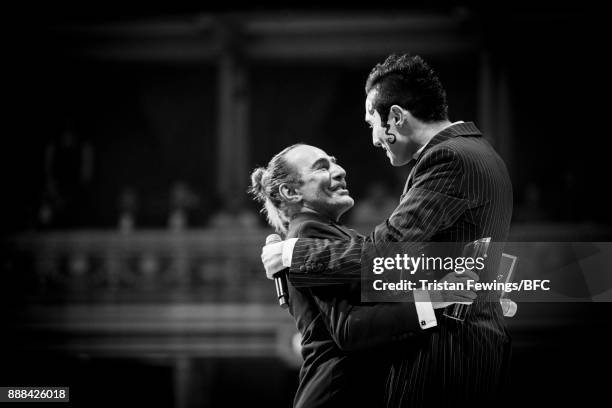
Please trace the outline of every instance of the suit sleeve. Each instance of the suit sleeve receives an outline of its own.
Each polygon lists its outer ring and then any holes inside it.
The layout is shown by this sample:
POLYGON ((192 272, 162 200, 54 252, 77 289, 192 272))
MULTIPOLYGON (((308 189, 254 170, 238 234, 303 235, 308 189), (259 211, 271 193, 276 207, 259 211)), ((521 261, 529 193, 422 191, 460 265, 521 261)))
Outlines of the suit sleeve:
POLYGON ((409 254, 418 250, 418 243, 427 241, 437 232, 453 225, 469 206, 470 202, 462 193, 461 183, 465 182, 461 157, 453 150, 444 146, 430 152, 415 168, 412 187, 402 197, 398 206, 387 220, 382 223, 367 237, 362 236, 345 241, 330 239, 298 239, 295 245, 288 275, 293 283, 299 286, 313 286, 323 284, 354 282, 360 279, 362 255, 366 253, 384 253, 390 243, 403 243, 402 251, 409 254), (316 268, 304 267, 315 264, 316 268))
POLYGON ((423 332, 420 327, 414 303, 410 302, 406 303, 351 304, 351 300, 336 297, 327 301, 316 296, 316 288, 312 288, 312 292, 327 327, 333 339, 340 349, 344 351, 355 351, 400 341, 423 332))
MULTIPOLYGON (((361 304, 356 295, 354 285, 344 284, 335 289, 328 286, 319 288, 311 288, 310 292, 315 301, 330 334, 339 348, 345 351, 353 351, 370 348, 403 340, 413 336, 422 331, 418 320, 416 308, 414 302, 376 303, 361 304)), ((317 222, 307 222, 302 225, 298 236, 333 239, 338 240, 337 231, 333 230, 330 226, 317 222)))

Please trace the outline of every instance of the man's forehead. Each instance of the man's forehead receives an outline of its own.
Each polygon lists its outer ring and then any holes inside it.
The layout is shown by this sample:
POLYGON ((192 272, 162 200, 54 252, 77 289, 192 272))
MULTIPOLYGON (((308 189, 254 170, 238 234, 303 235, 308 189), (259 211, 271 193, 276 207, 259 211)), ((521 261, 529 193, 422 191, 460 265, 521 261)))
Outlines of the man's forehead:
POLYGON ((313 146, 307 145, 302 145, 304 146, 299 146, 291 150, 287 155, 290 156, 286 158, 298 168, 311 166, 315 161, 321 158, 328 158, 329 156, 322 150, 313 146))

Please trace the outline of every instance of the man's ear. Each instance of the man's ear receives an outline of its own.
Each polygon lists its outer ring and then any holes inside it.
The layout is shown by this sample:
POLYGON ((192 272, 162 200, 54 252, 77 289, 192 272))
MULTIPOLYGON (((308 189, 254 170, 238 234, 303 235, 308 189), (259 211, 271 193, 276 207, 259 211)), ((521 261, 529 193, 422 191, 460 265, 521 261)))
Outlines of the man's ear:
POLYGON ((290 203, 298 203, 302 199, 302 195, 294 188, 290 186, 286 183, 282 183, 279 187, 279 193, 281 197, 285 202, 290 203))
POLYGON ((406 119, 406 115, 407 111, 406 111, 398 105, 392 105, 389 112, 389 122, 396 125, 398 127, 402 125, 405 121, 406 119))

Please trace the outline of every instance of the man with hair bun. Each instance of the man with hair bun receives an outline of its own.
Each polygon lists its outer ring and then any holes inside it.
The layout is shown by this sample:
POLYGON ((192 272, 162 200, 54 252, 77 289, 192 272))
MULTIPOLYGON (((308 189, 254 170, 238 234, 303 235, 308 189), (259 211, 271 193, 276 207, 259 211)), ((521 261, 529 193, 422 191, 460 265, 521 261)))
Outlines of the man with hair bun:
MULTIPOLYGON (((301 287, 288 277, 289 309, 302 336, 302 355, 304 361, 300 371, 300 382, 294 401, 294 407, 304 408, 327 407, 384 407, 384 388, 390 368, 388 361, 396 346, 409 338, 417 338, 424 332, 419 328, 416 303, 361 303, 358 283, 353 281, 331 286, 301 287)), ((270 225, 279 233, 288 238, 311 238, 345 240, 358 237, 358 233, 339 224, 340 217, 353 206, 354 202, 347 189, 346 172, 331 155, 313 146, 298 143, 285 149, 273 157, 268 166, 255 169, 252 174, 250 193, 260 203, 270 225)), ((442 302, 469 302, 477 295, 470 291, 447 291, 442 302)), ((453 272, 442 280, 456 283, 478 278, 475 274, 458 275, 453 272)), ((447 305, 441 302, 433 304, 434 308, 447 305)))
MULTIPOLYGON (((393 167, 408 165, 411 169, 397 208, 367 236, 354 236, 347 240, 293 239, 265 246, 262 251, 262 261, 269 279, 280 269, 288 268, 287 279, 305 286, 328 285, 344 281, 351 277, 358 282, 361 274, 361 254, 376 252, 383 253, 390 244, 402 243, 406 254, 415 252, 411 243, 426 242, 447 242, 466 243, 490 236, 493 243, 507 240, 512 212, 512 185, 504 162, 472 122, 449 121, 445 91, 437 75, 421 57, 405 54, 390 56, 371 70, 365 85, 365 120, 372 130, 372 144, 383 150, 393 167), (318 269, 304 268, 308 264, 322 265, 318 269)), ((510 338, 505 327, 498 293, 480 292, 464 322, 446 318, 437 310, 421 323, 425 340, 413 344, 409 356, 394 361, 387 387, 386 403, 388 407, 435 406, 473 406, 488 405, 502 398, 510 352, 510 338)), ((500 246, 492 246, 487 259, 485 270, 479 274, 481 281, 492 281, 495 277, 501 254, 500 246)))

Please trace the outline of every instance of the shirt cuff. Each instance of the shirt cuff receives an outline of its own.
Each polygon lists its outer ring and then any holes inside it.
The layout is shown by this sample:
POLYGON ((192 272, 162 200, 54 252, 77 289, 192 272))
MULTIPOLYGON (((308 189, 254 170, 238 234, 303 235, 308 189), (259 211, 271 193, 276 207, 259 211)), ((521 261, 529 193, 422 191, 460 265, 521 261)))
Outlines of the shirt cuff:
POLYGON ((284 267, 291 267, 292 261, 293 250, 296 243, 298 239, 296 238, 292 238, 285 240, 283 244, 282 255, 282 263, 284 267))
POLYGON ((426 329, 437 326, 437 321, 434 310, 433 306, 432 306, 428 292, 425 290, 413 290, 415 305, 421 329, 426 329))

